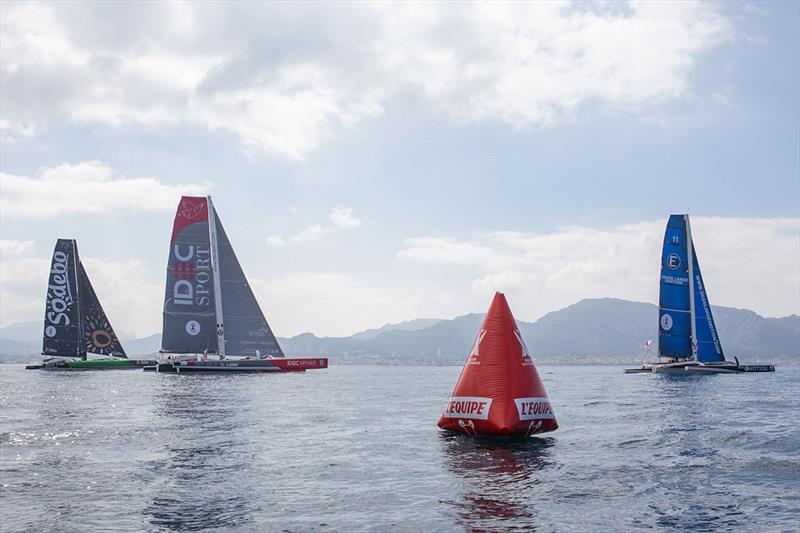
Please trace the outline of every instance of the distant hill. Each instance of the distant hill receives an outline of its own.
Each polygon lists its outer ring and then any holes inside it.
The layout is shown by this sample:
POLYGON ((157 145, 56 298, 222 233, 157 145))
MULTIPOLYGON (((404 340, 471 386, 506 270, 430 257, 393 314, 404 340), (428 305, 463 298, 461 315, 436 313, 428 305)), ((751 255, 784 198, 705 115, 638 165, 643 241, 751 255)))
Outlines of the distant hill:
POLYGON ((410 331, 414 331, 430 327, 443 320, 441 319, 434 319, 420 318, 393 324, 386 324, 380 328, 364 330, 351 336, 351 338, 358 339, 369 339, 374 338, 385 332, 395 330, 410 331))
MULTIPOLYGON (((549 313, 533 323, 517 322, 536 361, 554 363, 601 364, 638 363, 645 357, 641 347, 647 339, 657 340, 657 307, 652 304, 608 298, 583 300, 563 309, 549 313)), ((285 354, 295 356, 328 356, 341 363, 382 363, 459 364, 464 361, 483 318, 483 314, 469 314, 449 320, 437 319, 417 319, 361 332, 349 337, 318 337, 310 333, 304 333, 291 338, 278 338, 285 354)), ((796 315, 780 318, 766 318, 748 310, 714 306, 713 312, 725 352, 729 358, 738 357, 744 362, 774 362, 780 364, 800 364, 800 318, 796 315)), ((0 329, 0 358, 7 362, 10 356, 37 355, 41 346, 41 323, 32 322, 13 325, 0 329), (24 333, 28 336, 23 338, 10 337, 24 333)), ((122 340, 127 352, 132 356, 152 354, 160 348, 160 334, 154 334, 143 338, 122 340)), ((651 353, 657 353, 655 346, 651 353)))
MULTIPOLYGON (((534 323, 517 322, 536 359, 543 362, 588 364, 595 363, 619 364, 640 362, 645 356, 642 347, 649 338, 657 341, 657 307, 652 304, 607 298, 586 299, 566 308, 549 313, 534 323)), ((463 362, 483 319, 483 314, 469 314, 450 320, 442 320, 427 328, 410 331, 391 329, 369 338, 339 337, 320 337, 307 333, 280 341, 286 353, 299 356, 314 356, 325 355, 348 362, 410 362, 434 364, 459 364, 463 362)), ((736 356, 749 362, 768 361, 800 364, 800 319, 797 315, 781 318, 764 318, 752 311, 714 306, 713 310, 725 351, 731 358, 736 356)), ((655 345, 651 353, 658 353, 655 345)))

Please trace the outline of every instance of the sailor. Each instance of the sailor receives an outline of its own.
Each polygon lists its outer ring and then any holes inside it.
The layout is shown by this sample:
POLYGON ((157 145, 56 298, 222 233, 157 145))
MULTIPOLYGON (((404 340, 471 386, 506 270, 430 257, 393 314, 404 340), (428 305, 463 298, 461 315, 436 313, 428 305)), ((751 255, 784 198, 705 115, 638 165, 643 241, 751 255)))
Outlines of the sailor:
POLYGON ((261 354, 260 350, 256 350, 256 359, 261 359, 261 354))

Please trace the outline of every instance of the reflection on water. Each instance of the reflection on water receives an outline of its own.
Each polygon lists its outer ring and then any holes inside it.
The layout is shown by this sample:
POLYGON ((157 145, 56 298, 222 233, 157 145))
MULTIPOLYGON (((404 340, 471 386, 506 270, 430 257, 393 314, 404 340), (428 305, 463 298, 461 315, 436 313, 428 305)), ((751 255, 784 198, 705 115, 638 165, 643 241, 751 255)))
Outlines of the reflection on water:
POLYGON ((476 438, 461 434, 445 432, 439 435, 447 468, 458 477, 463 488, 462 501, 443 502, 455 508, 455 523, 469 530, 477 528, 484 531, 534 530, 536 514, 535 488, 540 482, 539 472, 554 466, 550 451, 555 441, 551 437, 522 439, 476 438))
POLYGON ((248 489, 244 474, 254 459, 252 452, 253 443, 248 431, 248 418, 251 399, 242 393, 241 383, 224 379, 207 380, 205 376, 171 376, 157 376, 163 381, 157 389, 155 415, 158 423, 171 433, 163 458, 150 462, 145 468, 150 476, 158 480, 157 488, 145 510, 151 524, 159 529, 193 531, 219 528, 226 529, 244 526, 252 520, 253 513, 260 510, 260 494, 248 489))
POLYGON ((719 436, 738 423, 736 419, 729 419, 722 415, 721 406, 720 387, 730 387, 726 380, 742 379, 737 375, 678 375, 659 375, 652 380, 654 400, 659 407, 659 416, 653 423, 653 460, 669 468, 660 472, 656 480, 661 497, 658 505, 650 505, 655 526, 665 528, 707 530, 742 527, 745 523, 740 504, 725 481, 728 469, 738 463, 738 457, 725 458, 719 436), (703 506, 693 502, 704 501, 703 506))

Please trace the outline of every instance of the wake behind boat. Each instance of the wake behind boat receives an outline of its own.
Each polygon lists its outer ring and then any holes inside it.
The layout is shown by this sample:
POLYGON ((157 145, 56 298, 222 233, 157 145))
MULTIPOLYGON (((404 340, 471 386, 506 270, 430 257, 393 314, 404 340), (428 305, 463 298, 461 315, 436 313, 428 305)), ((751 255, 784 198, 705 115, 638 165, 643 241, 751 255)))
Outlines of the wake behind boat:
POLYGON ((151 365, 156 361, 128 359, 95 292, 78 254, 77 243, 72 239, 58 239, 54 249, 48 283, 43 335, 43 363, 27 365, 25 369, 76 370, 133 369, 151 365))
POLYGON ((210 198, 183 196, 179 204, 173 226, 166 276, 161 355, 166 359, 148 370, 173 373, 287 372, 328 367, 328 358, 286 358, 265 318, 239 263, 210 198))
POLYGON ((733 361, 726 360, 714 321, 707 292, 703 280, 692 239, 688 215, 670 215, 665 233, 662 251, 659 306, 659 362, 645 363, 641 368, 625 369, 625 373, 655 373, 688 374, 762 372, 772 372, 776 369, 771 365, 740 365, 737 358, 733 361))

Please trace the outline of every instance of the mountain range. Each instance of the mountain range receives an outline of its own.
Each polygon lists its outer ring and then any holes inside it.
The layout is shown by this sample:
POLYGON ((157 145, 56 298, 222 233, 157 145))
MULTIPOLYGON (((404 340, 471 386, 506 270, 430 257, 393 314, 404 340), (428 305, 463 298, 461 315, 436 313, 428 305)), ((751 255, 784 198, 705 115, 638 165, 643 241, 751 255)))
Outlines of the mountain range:
MULTIPOLYGON (((532 323, 517 320, 520 330, 536 360, 543 363, 602 364, 636 363, 646 358, 653 359, 658 350, 655 345, 648 354, 644 352, 643 345, 649 339, 657 339, 657 307, 652 304, 608 298, 582 300, 561 310, 551 312, 532 323)), ((328 356, 335 362, 353 364, 377 363, 459 364, 464 361, 483 319, 483 314, 468 314, 452 319, 417 319, 363 331, 348 337, 319 337, 309 332, 289 338, 278 338, 285 353, 292 356, 328 356)), ((731 359, 735 356, 748 363, 770 362, 800 364, 800 316, 794 315, 781 318, 765 318, 750 310, 725 307, 713 307, 714 317, 726 356, 731 359)), ((23 322, 0 328, 0 361, 29 361, 39 354, 41 345, 41 322, 23 322)), ((152 354, 159 350, 161 338, 160 333, 132 340, 120 331, 120 337, 128 353, 134 356, 152 354)))

